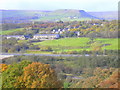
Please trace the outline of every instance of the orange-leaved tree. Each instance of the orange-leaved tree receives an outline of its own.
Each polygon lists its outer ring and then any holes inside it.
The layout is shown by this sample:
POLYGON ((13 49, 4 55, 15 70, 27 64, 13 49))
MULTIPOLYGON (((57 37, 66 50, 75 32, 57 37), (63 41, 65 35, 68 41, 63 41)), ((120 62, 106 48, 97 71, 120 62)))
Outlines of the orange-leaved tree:
MULTIPOLYGON (((98 67, 96 68, 95 68, 93 72, 93 76, 86 78, 82 79, 78 82, 76 84, 75 83, 73 87, 76 88, 100 88, 98 87, 103 88, 105 88, 103 87, 109 88, 110 85, 105 84, 107 85, 104 84, 107 83, 103 80, 105 80, 111 76, 111 75, 115 73, 113 72, 117 69, 113 68, 103 69, 98 67)), ((115 79, 113 83, 114 84, 115 83, 117 79, 115 79)), ((117 77, 116 75, 115 77, 117 77)), ((107 82, 109 82, 108 80, 107 82)))
POLYGON ((116 69, 112 75, 109 76, 111 77, 109 77, 103 81, 98 84, 98 87, 101 88, 120 88, 119 86, 120 86, 119 74, 118 69, 117 70, 116 69))
POLYGON ((57 75, 55 74, 54 70, 51 69, 50 66, 51 65, 39 63, 37 62, 33 62, 33 63, 28 65, 28 66, 24 68, 24 71, 23 75, 22 75, 19 77, 18 78, 16 84, 15 82, 15 87, 18 88, 60 88, 62 87, 62 83, 57 79, 57 75))
POLYGON ((5 72, 4 70, 1 75, 2 77, 2 88, 15 88, 14 85, 16 81, 17 78, 23 74, 23 68, 27 66, 29 65, 27 64, 31 64, 31 62, 26 60, 21 61, 20 63, 16 63, 8 65, 7 69, 5 70, 4 68, 5 72))
POLYGON ((8 65, 6 64, 0 64, 0 72, 1 72, 5 71, 8 67, 8 65))

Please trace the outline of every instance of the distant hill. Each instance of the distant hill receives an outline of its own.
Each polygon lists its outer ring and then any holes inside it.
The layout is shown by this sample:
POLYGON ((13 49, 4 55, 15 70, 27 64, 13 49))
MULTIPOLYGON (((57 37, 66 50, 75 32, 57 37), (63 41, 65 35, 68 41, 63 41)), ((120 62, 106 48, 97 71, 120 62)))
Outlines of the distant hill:
POLYGON ((75 21, 75 20, 79 21, 84 20, 99 19, 105 19, 109 20, 113 19, 117 19, 117 12, 87 12, 83 10, 66 9, 65 9, 62 9, 53 11, 48 11, 32 10, 2 10, 2 17, 3 21, 8 22, 18 23, 24 21, 22 22, 29 21, 61 21, 59 20, 66 21, 75 21))
POLYGON ((15 22, 27 21, 35 19, 38 19, 39 18, 38 15, 43 14, 47 13, 46 12, 35 10, 2 10, 2 19, 3 21, 6 20, 4 21, 9 22, 9 20, 12 24, 12 21, 15 22))
POLYGON ((97 17, 100 18, 107 20, 114 20, 118 19, 118 12, 116 11, 108 11, 104 12, 88 12, 89 14, 97 17))
POLYGON ((53 20, 57 19, 55 20, 59 19, 64 21, 65 20, 69 20, 67 21, 72 20, 78 20, 76 19, 81 20, 82 20, 86 19, 84 20, 89 19, 101 19, 99 18, 98 18, 89 14, 83 10, 79 10, 69 9, 63 9, 59 10, 53 11, 47 14, 49 15, 45 18, 50 17, 54 17, 55 19, 53 20), (55 18, 56 16, 57 18, 58 19, 55 18))

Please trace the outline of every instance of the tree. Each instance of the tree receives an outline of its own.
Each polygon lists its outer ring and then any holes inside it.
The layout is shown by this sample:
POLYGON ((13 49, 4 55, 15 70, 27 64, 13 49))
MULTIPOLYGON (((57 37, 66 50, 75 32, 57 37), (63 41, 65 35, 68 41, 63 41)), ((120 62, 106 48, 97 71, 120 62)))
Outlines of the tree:
POLYGON ((118 78, 119 78, 118 75, 118 70, 115 70, 112 75, 103 81, 99 83, 97 87, 102 88, 120 88, 118 87, 120 84, 120 82, 118 78))
MULTIPOLYGON (((86 78, 81 80, 75 84, 74 85, 73 87, 76 88, 100 88, 98 87, 103 88, 105 87, 103 86, 108 86, 106 87, 109 88, 109 86, 107 82, 106 85, 103 85, 106 83, 102 84, 101 83, 105 81, 103 80, 105 80, 113 74, 115 73, 113 72, 117 69, 113 68, 105 69, 99 68, 95 68, 95 70, 93 72, 93 76, 86 78), (101 86, 103 87, 100 87, 101 86)), ((116 78, 113 83, 114 85, 114 83, 116 80, 116 78)))
POLYGON ((29 66, 27 65, 31 63, 32 62, 28 61, 25 60, 17 64, 15 63, 11 65, 9 65, 7 69, 3 72, 2 73, 2 88, 15 88, 14 86, 14 82, 15 83, 17 78, 19 77, 17 76, 21 76, 23 72, 23 68, 27 66, 29 66))
POLYGON ((99 51, 103 48, 101 48, 101 44, 99 42, 95 42, 91 44, 91 47, 93 51, 99 51))
POLYGON ((57 78, 56 74, 55 74, 54 70, 51 69, 50 66, 51 65, 45 64, 34 62, 33 63, 28 65, 28 66, 24 68, 24 72, 22 76, 19 76, 16 83, 15 82, 15 87, 18 88, 61 88, 62 84, 61 83, 57 78))
POLYGON ((8 67, 8 65, 4 64, 0 64, 0 72, 4 72, 8 67))
POLYGON ((45 47, 41 47, 40 50, 43 51, 52 51, 52 48, 48 46, 43 46, 45 47))

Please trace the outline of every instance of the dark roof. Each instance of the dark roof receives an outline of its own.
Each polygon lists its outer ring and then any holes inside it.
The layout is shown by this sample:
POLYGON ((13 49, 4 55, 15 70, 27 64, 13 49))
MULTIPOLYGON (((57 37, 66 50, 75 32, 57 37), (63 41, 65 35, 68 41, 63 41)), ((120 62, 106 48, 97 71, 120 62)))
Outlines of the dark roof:
POLYGON ((20 37, 25 35, 4 35, 4 37, 20 37))

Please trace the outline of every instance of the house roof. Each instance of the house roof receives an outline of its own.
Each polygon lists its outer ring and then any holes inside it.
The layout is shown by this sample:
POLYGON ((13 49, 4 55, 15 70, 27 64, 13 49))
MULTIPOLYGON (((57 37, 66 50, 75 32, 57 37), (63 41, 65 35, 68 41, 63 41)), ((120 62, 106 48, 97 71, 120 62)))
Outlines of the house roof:
POLYGON ((22 37, 24 35, 6 35, 3 37, 22 37))
POLYGON ((55 36, 59 36, 59 34, 36 34, 33 36, 53 36, 54 35, 55 36))

